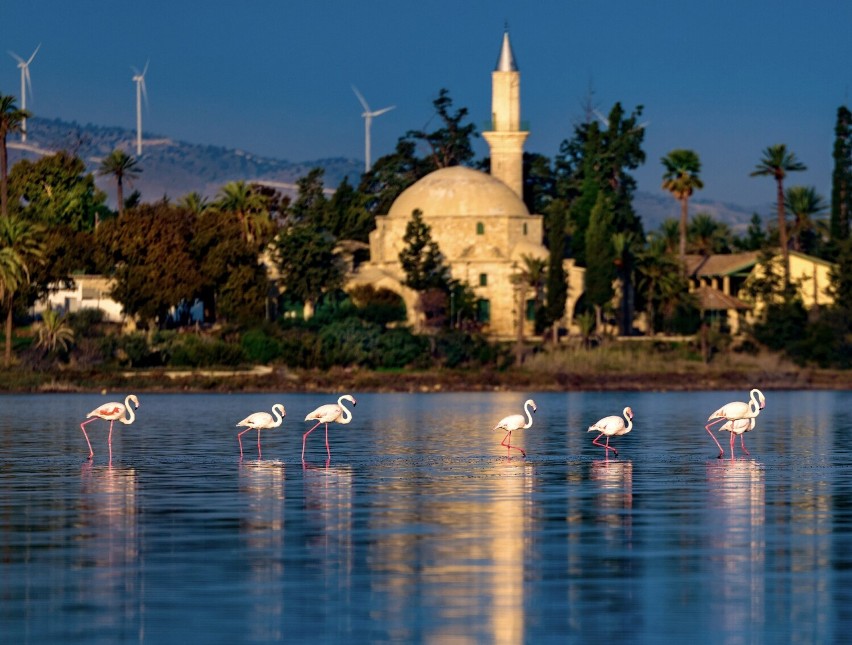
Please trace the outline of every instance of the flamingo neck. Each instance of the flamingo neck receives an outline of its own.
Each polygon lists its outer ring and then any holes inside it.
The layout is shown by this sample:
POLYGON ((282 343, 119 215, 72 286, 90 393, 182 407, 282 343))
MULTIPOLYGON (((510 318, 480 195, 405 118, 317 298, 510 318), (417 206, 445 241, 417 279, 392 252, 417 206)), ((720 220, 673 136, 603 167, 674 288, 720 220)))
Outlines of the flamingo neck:
POLYGON ((283 411, 283 407, 279 404, 275 404, 272 408, 273 415, 275 416, 276 420, 275 427, 279 426, 283 421, 283 416, 279 409, 283 411))
POLYGON ((753 389, 750 393, 750 399, 749 406, 750 414, 748 418, 754 418, 759 415, 760 411, 760 407, 759 402, 757 398, 757 390, 753 389))
POLYGON ((338 421, 339 423, 344 424, 348 424, 353 419, 351 412, 343 405, 344 397, 340 397, 338 400, 338 405, 341 409, 342 413, 342 417, 338 421))
POLYGON ((126 424, 132 424, 135 419, 135 415, 132 404, 130 396, 125 398, 125 409, 128 414, 127 418, 121 418, 120 421, 126 424))
POLYGON ((533 422, 530 410, 531 406, 528 401, 524 406, 525 414, 526 412, 527 421, 523 428, 527 428, 531 427, 533 422))
POLYGON ((626 411, 622 414, 627 422, 626 428, 626 432, 632 430, 632 417, 628 415, 626 411))

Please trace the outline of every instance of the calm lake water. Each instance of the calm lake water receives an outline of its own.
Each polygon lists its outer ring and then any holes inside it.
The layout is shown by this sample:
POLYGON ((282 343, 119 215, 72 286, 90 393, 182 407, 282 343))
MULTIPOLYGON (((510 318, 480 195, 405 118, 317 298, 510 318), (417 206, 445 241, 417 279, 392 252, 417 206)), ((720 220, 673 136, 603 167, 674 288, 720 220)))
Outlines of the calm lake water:
MULTIPOLYGON (((358 401, 352 424, 330 426, 331 461, 327 464, 322 427, 309 437, 305 465, 299 458, 307 411, 337 398, 326 395, 141 395, 136 423, 116 426, 111 463, 106 442, 108 422, 98 420, 86 426, 96 455, 91 461, 78 423, 98 404, 124 395, 0 395, 0 643, 237 643, 241 642, 568 643, 630 642, 705 643, 834 643, 850 637, 852 619, 852 392, 766 392, 767 406, 745 443, 751 454, 722 459, 703 426, 709 414, 727 401, 748 399, 745 391, 684 393, 617 393, 354 394, 358 401), (610 441, 620 454, 607 460, 585 429, 600 417, 618 413, 627 404, 636 413, 633 433, 610 441), (289 413, 281 427, 262 434, 262 459, 258 459, 254 430, 244 436, 245 459, 240 460, 234 424, 251 412, 269 409, 280 401, 289 413), (507 455, 492 427, 504 415, 519 412, 530 394, 539 405, 532 429, 512 434, 529 456, 507 455)), ((728 452, 727 432, 718 437, 728 452)))

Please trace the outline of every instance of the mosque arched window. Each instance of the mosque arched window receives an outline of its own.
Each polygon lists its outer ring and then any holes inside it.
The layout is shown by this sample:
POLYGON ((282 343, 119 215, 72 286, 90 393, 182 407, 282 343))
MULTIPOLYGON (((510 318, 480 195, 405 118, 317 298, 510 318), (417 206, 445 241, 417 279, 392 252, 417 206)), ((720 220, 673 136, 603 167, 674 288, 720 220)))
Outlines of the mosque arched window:
POLYGON ((484 223, 482 222, 477 222, 476 227, 476 234, 479 235, 484 235, 485 230, 484 223))

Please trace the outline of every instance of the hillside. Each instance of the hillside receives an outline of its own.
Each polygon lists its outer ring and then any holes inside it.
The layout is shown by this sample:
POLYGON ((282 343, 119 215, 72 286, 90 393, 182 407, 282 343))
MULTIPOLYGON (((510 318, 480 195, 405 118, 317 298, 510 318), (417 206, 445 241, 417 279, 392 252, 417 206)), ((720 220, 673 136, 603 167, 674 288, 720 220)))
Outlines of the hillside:
MULTIPOLYGON (((271 184, 286 194, 294 194, 295 182, 317 166, 325 169, 324 182, 327 189, 333 191, 347 175, 352 185, 359 184, 364 162, 354 159, 336 158, 297 162, 255 155, 249 152, 210 145, 195 144, 147 133, 143 141, 143 154, 139 161, 143 172, 130 188, 141 192, 144 201, 153 201, 165 196, 176 199, 194 190, 208 197, 213 197, 225 183, 238 180, 254 181, 271 184)), ((35 117, 28 120, 28 142, 23 146, 14 136, 9 142, 10 165, 23 158, 32 159, 64 149, 79 155, 91 171, 96 171, 102 158, 118 146, 135 155, 135 131, 123 128, 102 126, 35 117)), ((639 191, 634 200, 635 209, 642 217, 646 231, 655 230, 665 218, 679 218, 679 207, 676 201, 661 191, 655 194, 639 191)), ((691 213, 707 212, 739 233, 744 231, 755 209, 694 197, 691 202, 691 213)), ((96 177, 97 184, 114 200, 114 189, 109 178, 96 177)))

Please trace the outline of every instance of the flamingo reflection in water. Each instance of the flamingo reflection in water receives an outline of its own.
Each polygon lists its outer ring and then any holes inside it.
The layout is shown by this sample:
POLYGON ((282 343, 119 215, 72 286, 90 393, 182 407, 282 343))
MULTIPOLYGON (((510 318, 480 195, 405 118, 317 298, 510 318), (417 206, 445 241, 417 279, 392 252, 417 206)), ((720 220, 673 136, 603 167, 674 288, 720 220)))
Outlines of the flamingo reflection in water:
POLYGON ((252 429, 257 429, 258 459, 262 456, 261 452, 260 429, 269 429, 280 426, 286 414, 284 406, 279 403, 275 403, 271 409, 275 416, 265 412, 257 412, 250 415, 238 423, 235 427, 246 427, 246 429, 238 433, 237 436, 240 448, 240 456, 243 457, 243 449, 241 440, 241 436, 252 429))
POLYGON ((617 451, 614 447, 609 446, 609 437, 624 435, 631 431, 633 426, 632 421, 634 415, 630 406, 623 408, 623 414, 624 418, 616 415, 608 416, 601 419, 588 428, 588 432, 597 432, 601 433, 591 443, 605 448, 605 455, 608 456, 608 451, 612 450, 615 456, 619 455, 617 451), (602 445, 599 441, 602 436, 606 436, 606 443, 602 445))
POLYGON ((344 400, 351 402, 353 406, 357 405, 355 398, 348 394, 342 396, 338 399, 337 404, 327 404, 319 407, 311 412, 305 417, 305 421, 316 420, 316 424, 303 435, 302 462, 304 459, 305 447, 307 436, 321 424, 325 424, 325 442, 327 450, 328 459, 330 460, 330 449, 328 441, 328 424, 334 422, 342 424, 347 424, 351 422, 353 417, 351 412, 342 404, 344 400))
MULTIPOLYGON (((724 451, 716 437, 712 434, 711 426, 723 421, 730 422, 735 422, 743 420, 755 419, 766 404, 764 396, 761 391, 755 388, 750 391, 750 402, 731 402, 723 406, 710 415, 705 428, 713 439, 720 451, 718 458, 724 457, 724 451)), ((734 426, 727 427, 728 422, 719 429, 726 429, 732 432, 732 444, 733 442, 733 433, 740 434, 749 430, 754 426, 746 428, 742 423, 738 427, 739 431, 734 430, 734 426)))
POLYGON ((113 426, 114 422, 117 420, 124 424, 129 425, 133 423, 135 419, 135 414, 130 405, 131 401, 138 410, 139 404, 138 398, 134 394, 130 394, 126 398, 123 404, 118 402, 113 402, 105 403, 89 413, 87 416, 87 421, 82 422, 80 426, 88 445, 90 451, 89 458, 93 458, 93 450, 85 428, 86 425, 97 419, 110 420, 110 426, 108 440, 110 459, 112 458, 111 445, 113 426))
POLYGON ((509 454, 512 448, 520 451, 523 456, 527 456, 525 452, 521 447, 511 445, 511 435, 513 431, 530 428, 532 425, 532 418, 530 410, 534 413, 538 410, 534 400, 529 399, 524 402, 524 409, 526 417, 520 414, 515 414, 507 416, 500 420, 494 428, 496 430, 506 431, 506 435, 500 445, 507 447, 507 451, 509 454))

